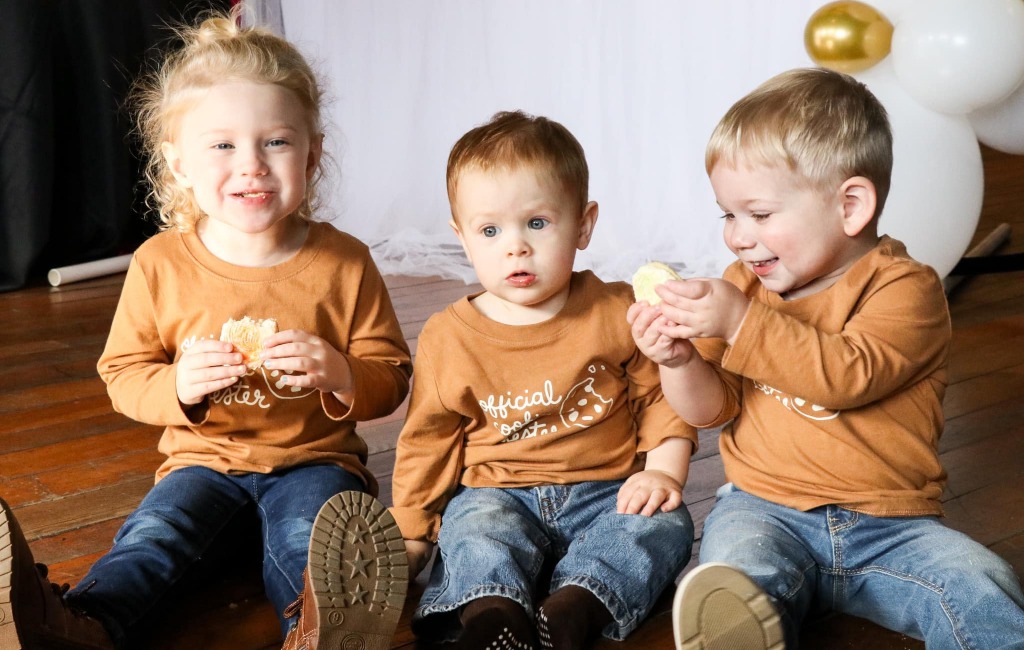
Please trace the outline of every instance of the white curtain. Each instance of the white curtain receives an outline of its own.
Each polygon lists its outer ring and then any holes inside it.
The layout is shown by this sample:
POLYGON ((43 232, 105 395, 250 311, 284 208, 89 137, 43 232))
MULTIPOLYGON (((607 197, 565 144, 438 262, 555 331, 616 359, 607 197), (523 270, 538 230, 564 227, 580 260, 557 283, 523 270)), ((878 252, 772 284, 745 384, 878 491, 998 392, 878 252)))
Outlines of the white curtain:
POLYGON ((269 28, 279 35, 284 35, 284 22, 281 4, 280 0, 244 0, 245 11, 241 13, 241 22, 243 26, 258 25, 269 28))
POLYGON ((606 279, 627 279, 641 262, 656 259, 684 266, 686 275, 717 275, 732 258, 722 242, 720 216, 703 168, 703 151, 713 126, 731 104, 766 78, 789 68, 812 65, 803 47, 803 28, 822 1, 701 0, 282 0, 285 35, 313 61, 329 90, 327 149, 334 161, 334 172, 325 193, 328 215, 342 229, 370 244, 382 272, 474 278, 450 229, 444 174, 448 152, 457 138, 499 110, 518 109, 556 119, 572 131, 586 150, 591 172, 590 195, 601 207, 591 247, 577 257, 577 268, 590 268, 606 279))

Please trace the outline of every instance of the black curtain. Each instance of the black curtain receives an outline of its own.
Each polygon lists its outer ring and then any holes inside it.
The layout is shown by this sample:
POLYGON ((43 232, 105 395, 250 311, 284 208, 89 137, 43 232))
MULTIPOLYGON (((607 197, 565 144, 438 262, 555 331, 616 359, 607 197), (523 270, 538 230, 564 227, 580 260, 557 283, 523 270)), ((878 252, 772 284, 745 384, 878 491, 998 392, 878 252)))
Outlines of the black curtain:
POLYGON ((40 282, 48 268, 83 262, 129 252, 156 229, 144 211, 140 156, 130 135, 132 117, 123 102, 133 80, 160 56, 171 35, 168 25, 194 21, 202 12, 230 7, 229 0, 0 0, 0 292, 40 282))

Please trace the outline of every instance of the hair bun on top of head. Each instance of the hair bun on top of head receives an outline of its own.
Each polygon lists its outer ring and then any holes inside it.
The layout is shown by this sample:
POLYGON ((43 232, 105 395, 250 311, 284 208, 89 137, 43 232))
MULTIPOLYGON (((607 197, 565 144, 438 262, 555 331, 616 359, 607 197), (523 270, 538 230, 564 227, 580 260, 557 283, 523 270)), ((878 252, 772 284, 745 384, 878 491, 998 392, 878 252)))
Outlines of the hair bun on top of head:
MULTIPOLYGON (((202 45, 208 44, 237 35, 242 31, 237 22, 237 18, 233 19, 218 15, 206 19, 196 28, 194 38, 195 43, 202 45)), ((236 8, 243 5, 235 5, 236 8)))
POLYGON ((229 13, 214 11, 207 12, 198 24, 191 26, 183 26, 176 30, 178 37, 186 44, 186 48, 206 46, 241 36, 246 33, 252 32, 276 36, 269 30, 254 24, 244 27, 242 18, 246 10, 245 3, 240 2, 232 6, 229 13))

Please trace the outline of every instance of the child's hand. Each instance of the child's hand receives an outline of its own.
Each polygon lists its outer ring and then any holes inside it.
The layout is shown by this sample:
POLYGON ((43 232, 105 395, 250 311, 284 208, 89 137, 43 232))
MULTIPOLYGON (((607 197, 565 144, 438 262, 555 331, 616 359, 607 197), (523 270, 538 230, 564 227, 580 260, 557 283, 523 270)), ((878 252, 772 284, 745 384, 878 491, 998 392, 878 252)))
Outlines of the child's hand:
POLYGON ((211 339, 206 339, 197 342, 182 354, 176 365, 176 392, 180 403, 191 406, 199 403, 209 394, 227 387, 237 382, 239 377, 245 374, 247 368, 242 362, 242 354, 233 351, 233 346, 229 343, 211 339))
POLYGON ((662 334, 683 339, 712 337, 725 339, 731 344, 744 319, 750 304, 746 296, 734 285, 727 281, 719 279, 694 279, 690 280, 667 281, 655 289, 663 300, 659 306, 668 322, 659 325, 658 329, 662 334))
POLYGON ((667 473, 659 470, 644 470, 629 477, 620 489, 617 496, 617 512, 621 514, 640 514, 646 516, 651 516, 659 510, 666 512, 676 509, 682 504, 682 486, 676 479, 667 473))
POLYGON ((685 364, 696 352, 694 346, 687 340, 664 334, 661 330, 675 325, 663 315, 659 306, 651 306, 645 301, 632 303, 627 312, 626 318, 631 327, 631 333, 640 351, 654 362, 667 367, 675 367, 685 364))
POLYGON ((264 340, 264 349, 261 355, 265 368, 301 373, 283 376, 282 381, 289 386, 316 388, 323 392, 335 393, 342 402, 351 404, 352 381, 351 368, 345 356, 331 345, 318 336, 299 330, 292 329, 276 333, 264 340))
POLYGON ((412 579, 420 573, 429 561, 433 553, 434 545, 427 541, 404 539, 410 572, 409 575, 412 579))

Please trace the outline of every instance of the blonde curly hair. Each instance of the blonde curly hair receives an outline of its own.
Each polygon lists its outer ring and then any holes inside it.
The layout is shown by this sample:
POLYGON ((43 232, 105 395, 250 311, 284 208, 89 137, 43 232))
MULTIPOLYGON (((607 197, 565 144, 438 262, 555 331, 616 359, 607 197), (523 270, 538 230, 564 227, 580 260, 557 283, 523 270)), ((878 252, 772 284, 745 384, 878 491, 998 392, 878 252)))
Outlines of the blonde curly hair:
MULTIPOLYGON (((173 31, 182 45, 166 57, 156 70, 137 81, 129 98, 137 111, 136 128, 147 156, 144 172, 149 185, 147 205, 158 213, 159 230, 191 230, 204 215, 190 190, 177 183, 161 151, 162 143, 172 141, 180 115, 187 111, 199 93, 219 83, 238 80, 274 84, 291 90, 304 106, 310 134, 315 137, 323 133, 321 110, 323 92, 310 65, 292 44, 269 30, 259 27, 240 27, 239 21, 244 5, 239 2, 229 14, 213 13, 194 26, 179 26, 173 31)), ((305 197, 296 214, 303 219, 312 220, 318 206, 316 190, 324 174, 322 157, 306 189, 305 197)))

